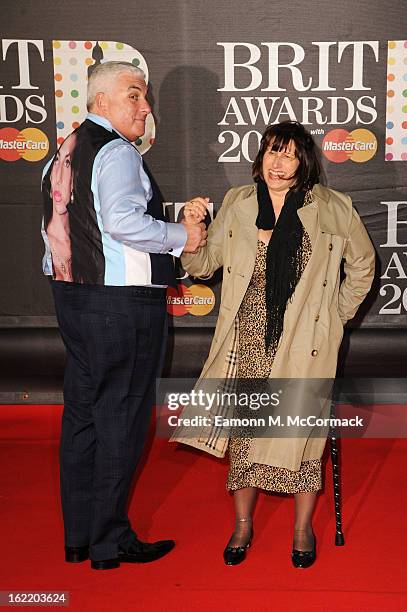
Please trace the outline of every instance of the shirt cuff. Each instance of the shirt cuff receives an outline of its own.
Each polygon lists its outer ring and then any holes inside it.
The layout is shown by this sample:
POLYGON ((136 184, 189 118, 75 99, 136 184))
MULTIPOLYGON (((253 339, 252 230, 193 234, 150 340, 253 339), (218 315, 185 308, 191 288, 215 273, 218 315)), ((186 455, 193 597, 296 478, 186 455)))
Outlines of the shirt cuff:
POLYGON ((187 232, 185 228, 182 224, 178 223, 166 223, 167 235, 165 243, 163 248, 163 252, 170 254, 176 257, 180 257, 182 253, 186 243, 187 239, 187 232))

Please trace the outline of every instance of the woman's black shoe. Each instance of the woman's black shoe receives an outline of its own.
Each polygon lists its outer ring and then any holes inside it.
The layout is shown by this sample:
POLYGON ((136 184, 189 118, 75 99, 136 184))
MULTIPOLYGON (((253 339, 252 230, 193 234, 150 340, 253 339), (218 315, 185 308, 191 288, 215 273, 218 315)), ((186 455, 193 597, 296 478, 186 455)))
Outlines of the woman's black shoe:
POLYGON ((295 549, 292 550, 292 563, 295 568, 307 568, 311 566, 315 562, 316 558, 316 538, 313 533, 314 542, 312 550, 308 551, 303 551, 295 549))
MULTIPOLYGON (((233 547, 228 545, 225 549, 223 553, 223 557, 226 565, 237 565, 244 561, 246 557, 246 551, 250 546, 252 541, 253 535, 253 529, 251 529, 250 534, 249 540, 245 545, 238 546, 233 547)), ((238 519, 237 522, 246 522, 252 519, 243 518, 245 519, 238 519)))
POLYGON ((246 556, 246 550, 251 546, 251 539, 245 546, 231 547, 227 546, 224 551, 223 555, 225 563, 228 565, 237 565, 245 560, 246 556))

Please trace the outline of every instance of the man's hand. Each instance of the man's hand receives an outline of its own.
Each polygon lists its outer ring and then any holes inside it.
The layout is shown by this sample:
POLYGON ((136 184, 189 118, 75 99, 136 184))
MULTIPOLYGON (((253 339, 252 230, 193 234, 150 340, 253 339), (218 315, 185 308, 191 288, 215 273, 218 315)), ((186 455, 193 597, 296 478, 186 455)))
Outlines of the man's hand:
POLYGON ((209 202, 209 198, 205 197, 196 197, 186 202, 184 208, 184 219, 187 224, 197 224, 203 221, 206 215, 207 209, 209 202))
POLYGON ((183 252, 195 254, 198 250, 198 249, 206 245, 207 232, 206 227, 204 223, 192 224, 184 220, 182 222, 187 232, 187 240, 183 252))

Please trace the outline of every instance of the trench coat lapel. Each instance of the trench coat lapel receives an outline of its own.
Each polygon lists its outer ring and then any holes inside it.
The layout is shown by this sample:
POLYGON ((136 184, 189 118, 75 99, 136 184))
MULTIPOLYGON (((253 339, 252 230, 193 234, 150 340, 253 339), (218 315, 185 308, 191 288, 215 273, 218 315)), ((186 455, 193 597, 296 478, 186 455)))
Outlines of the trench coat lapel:
POLYGON ((319 229, 318 218, 319 217, 318 210, 318 204, 313 196, 313 200, 308 204, 298 209, 297 213, 304 228, 308 234, 311 242, 312 248, 314 247, 317 239, 319 229))
POLYGON ((317 222, 319 231, 328 234, 340 236, 345 239, 348 235, 350 219, 343 215, 342 209, 334 200, 330 195, 329 191, 317 184, 312 191, 313 202, 309 205, 300 209, 299 214, 301 219, 309 234, 312 242, 311 231, 312 233, 311 222, 313 209, 316 208, 317 212, 317 222), (309 225, 309 230, 305 223, 309 225))
MULTIPOLYGON (((235 214, 243 229, 250 251, 249 255, 250 265, 254 265, 254 261, 256 256, 258 229, 256 226, 256 220, 258 212, 258 205, 257 200, 256 187, 253 185, 253 192, 247 197, 239 201, 235 208, 235 214)), ((298 215, 303 226, 309 235, 313 247, 316 241, 319 227, 318 224, 318 200, 324 199, 317 193, 313 193, 313 200, 307 206, 301 207, 298 211, 298 215)))
POLYGON ((258 230, 256 224, 256 220, 258 213, 258 205, 257 200, 256 187, 253 185, 253 192, 247 197, 241 200, 236 204, 235 211, 235 215, 242 227, 244 236, 247 240, 249 251, 249 255, 250 265, 254 264, 257 248, 257 242, 258 230))

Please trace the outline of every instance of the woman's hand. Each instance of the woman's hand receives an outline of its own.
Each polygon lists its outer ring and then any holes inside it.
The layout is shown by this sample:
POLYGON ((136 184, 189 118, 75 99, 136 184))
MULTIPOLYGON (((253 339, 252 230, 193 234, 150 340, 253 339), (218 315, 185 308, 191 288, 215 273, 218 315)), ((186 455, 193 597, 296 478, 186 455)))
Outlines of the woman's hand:
POLYGON ((209 198, 205 197, 196 197, 186 202, 184 208, 184 219, 186 224, 197 224, 201 223, 204 219, 206 215, 207 209, 209 202, 209 198))

